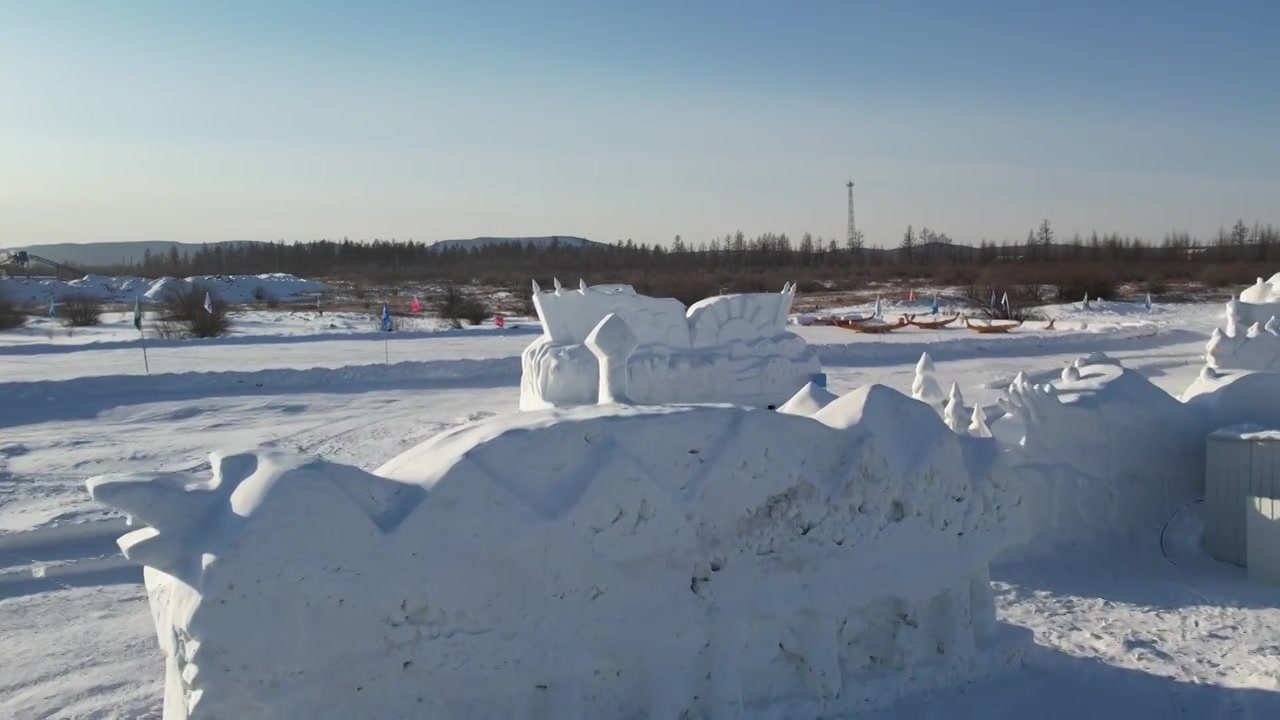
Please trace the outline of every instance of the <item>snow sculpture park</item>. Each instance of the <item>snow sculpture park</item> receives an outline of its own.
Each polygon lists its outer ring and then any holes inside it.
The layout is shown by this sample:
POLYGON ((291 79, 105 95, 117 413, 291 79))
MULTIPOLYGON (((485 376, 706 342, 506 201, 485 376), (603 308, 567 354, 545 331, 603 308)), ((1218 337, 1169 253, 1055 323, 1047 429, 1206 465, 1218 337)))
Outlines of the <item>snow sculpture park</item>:
POLYGON ((678 299, 644 297, 625 284, 564 289, 557 279, 554 289, 545 292, 534 282, 534 305, 544 333, 522 354, 521 409, 529 410, 594 403, 600 374, 598 357, 585 345, 588 337, 609 314, 624 321, 638 344, 627 362, 629 395, 642 405, 681 402, 724 402, 761 407, 782 404, 821 371, 819 361, 803 339, 787 331, 787 321, 796 289, 790 284, 779 293, 736 294, 707 298, 686 309, 678 299))
MULTIPOLYGON (((1274 337, 1274 323, 1248 330, 1236 299, 1200 357, 1176 395, 1109 352, 1006 362, 998 378, 962 372, 946 353, 914 352, 891 387, 873 381, 826 388, 812 340, 841 329, 787 330, 793 293, 723 296, 686 306, 617 285, 565 287, 534 293, 543 333, 531 344, 513 332, 504 412, 470 414, 363 463, 320 457, 302 443, 214 444, 207 470, 187 456, 148 472, 101 474, 87 481, 89 497, 129 518, 118 545, 126 561, 141 566, 163 674, 164 720, 302 718, 848 718, 961 688, 1002 686, 1040 672, 1045 634, 1001 616, 1001 566, 1049 567, 1090 544, 1163 542, 1171 521, 1205 496, 1206 438, 1217 429, 1246 422, 1280 427, 1280 385, 1262 336, 1274 337), (513 355, 523 347, 517 413, 513 355)), ((1050 584, 1022 588, 1029 598, 1058 591, 1050 584)), ((348 418, 342 432, 359 434, 362 418, 348 418)), ((875 341, 873 359, 897 350, 875 341)), ((1066 348, 1081 339, 1054 330, 1066 348)))

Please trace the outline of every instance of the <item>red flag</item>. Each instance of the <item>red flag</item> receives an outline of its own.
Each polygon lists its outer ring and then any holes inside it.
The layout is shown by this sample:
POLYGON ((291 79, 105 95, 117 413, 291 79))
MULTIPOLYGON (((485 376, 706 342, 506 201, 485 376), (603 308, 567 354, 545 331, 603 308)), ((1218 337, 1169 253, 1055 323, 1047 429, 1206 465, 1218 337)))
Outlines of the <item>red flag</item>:
POLYGON ((909 289, 909 294, 908 301, 910 302, 914 302, 916 298, 915 299, 914 291, 912 288, 910 291, 909 289))
POLYGON ((500 315, 496 315, 494 319, 494 324, 499 328, 503 328, 505 324, 504 317, 500 315))
POLYGON ((417 313, 421 312, 422 308, 417 296, 414 296, 412 301, 411 310, 412 312, 417 313))

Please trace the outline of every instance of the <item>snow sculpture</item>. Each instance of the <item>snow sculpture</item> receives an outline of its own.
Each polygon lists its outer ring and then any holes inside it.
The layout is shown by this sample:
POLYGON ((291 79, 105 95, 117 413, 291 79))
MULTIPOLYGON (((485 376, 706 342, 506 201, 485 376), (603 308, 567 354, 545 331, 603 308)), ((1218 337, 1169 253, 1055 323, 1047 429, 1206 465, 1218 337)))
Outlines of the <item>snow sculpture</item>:
POLYGON ((992 434, 988 426, 983 408, 979 405, 975 405, 971 414, 970 424, 967 429, 968 433, 973 437, 982 438, 991 438, 992 434))
POLYGON ((1126 532, 1159 527, 1171 513, 1202 494, 1205 437, 1210 428, 1203 414, 1177 400, 1142 376, 1098 352, 1074 364, 1056 383, 1031 384, 1021 372, 1000 403, 1025 428, 1023 437, 1008 459, 1018 477, 1028 509, 1028 523, 1046 536, 1069 538, 1108 532, 1126 532))
POLYGON ((630 399, 639 404, 718 402, 760 406, 783 404, 822 370, 815 352, 800 338, 786 329, 795 288, 789 284, 781 293, 726 295, 705 299, 688 308, 675 299, 642 297, 628 285, 603 285, 566 290, 556 281, 556 289, 545 293, 535 282, 533 299, 544 333, 522 353, 521 410, 531 410, 595 403, 598 393, 600 367, 595 356, 584 344, 587 336, 610 313, 626 322, 638 344, 625 365, 630 399))
POLYGON ((1241 324, 1241 305, 1233 300, 1227 304, 1226 331, 1216 327, 1206 345, 1206 360, 1208 365, 1220 369, 1262 370, 1267 371, 1280 370, 1280 329, 1274 316, 1267 318, 1264 326, 1260 326, 1258 321, 1253 321, 1243 333, 1239 332, 1241 324))
POLYGON ((987 563, 1017 525, 1002 454, 994 441, 956 436, 926 406, 879 385, 834 400, 812 418, 731 406, 642 407, 613 404, 514 414, 455 429, 402 454, 374 472, 270 451, 212 456, 213 475, 107 476, 87 481, 93 498, 127 512, 143 525, 119 540, 127 557, 146 565, 146 584, 166 665, 165 720, 369 717, 783 718, 852 715, 910 693, 960 682, 1016 655, 994 613, 987 563))
MULTIPOLYGON (((968 432, 965 419, 966 411, 962 395, 957 384, 953 383, 951 387, 943 414, 944 421, 953 432, 962 433, 968 432)), ((989 433, 986 437, 990 437, 989 433)))
POLYGON ((936 369, 928 352, 923 352, 915 368, 915 378, 912 385, 912 397, 934 407, 940 407, 945 399, 945 397, 935 376, 936 369))
POLYGON ((1264 323, 1274 316, 1280 316, 1280 272, 1266 280, 1259 278, 1254 285, 1241 291, 1237 298, 1232 299, 1237 323, 1248 325, 1254 323, 1264 323))
POLYGON ((628 389, 627 362, 638 345, 637 337, 617 314, 609 313, 583 342, 596 358, 599 369, 599 402, 603 404, 608 403, 629 403, 628 389))

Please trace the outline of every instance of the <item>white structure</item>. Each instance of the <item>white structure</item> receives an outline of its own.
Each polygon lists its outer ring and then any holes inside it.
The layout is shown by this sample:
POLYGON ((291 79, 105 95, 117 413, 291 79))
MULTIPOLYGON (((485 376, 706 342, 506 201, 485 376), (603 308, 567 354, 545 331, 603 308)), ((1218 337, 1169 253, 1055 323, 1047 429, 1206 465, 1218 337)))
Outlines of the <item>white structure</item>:
POLYGON ((553 718, 807 717, 852 716, 915 691, 947 687, 1015 657, 994 614, 987 562, 1006 543, 1018 504, 995 441, 956 436, 929 408, 881 385, 841 396, 810 417, 729 406, 644 407, 610 404, 496 418, 456 429, 400 455, 375 471, 265 451, 213 456, 213 478, 178 475, 101 477, 87 483, 93 498, 129 513, 140 526, 119 541, 128 558, 146 564, 146 582, 166 667, 165 720, 364 717, 553 718))
POLYGON ((795 287, 789 285, 780 293, 729 295, 707 298, 686 309, 678 300, 645 297, 625 285, 605 285, 566 290, 557 281, 554 290, 543 292, 535 282, 533 299, 544 333, 522 353, 521 410, 531 410, 596 403, 600 370, 596 356, 584 344, 589 334, 611 313, 621 319, 635 336, 637 346, 625 364, 629 399, 636 404, 699 403, 729 403, 756 406, 781 405, 822 371, 815 353, 802 339, 786 329, 795 287))
POLYGON ((1216 431, 1209 436, 1207 444, 1206 485, 1204 509, 1204 543, 1206 551, 1214 558, 1240 566, 1248 566, 1249 574, 1280 585, 1280 500, 1280 432, 1249 426, 1235 426, 1216 431))

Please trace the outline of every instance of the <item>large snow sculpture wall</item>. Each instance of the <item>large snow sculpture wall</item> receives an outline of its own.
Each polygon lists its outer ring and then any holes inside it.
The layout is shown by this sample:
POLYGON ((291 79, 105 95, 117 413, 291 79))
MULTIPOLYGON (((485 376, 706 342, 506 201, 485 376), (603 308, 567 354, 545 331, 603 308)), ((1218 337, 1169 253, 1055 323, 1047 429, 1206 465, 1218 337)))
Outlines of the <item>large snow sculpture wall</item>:
POLYGON ((1174 511, 1202 495, 1205 439, 1210 428, 1205 413, 1189 407, 1136 373, 1100 353, 1076 360, 1055 382, 1035 385, 1020 374, 1000 403, 1010 416, 1000 422, 1021 422, 1024 436, 1008 457, 1026 505, 1026 521, 1040 539, 1070 540, 1111 533, 1125 533, 1159 527, 1174 511))
POLYGON ((802 339, 785 329, 795 287, 789 285, 780 293, 729 295, 707 298, 686 309, 678 300, 645 297, 626 285, 580 286, 575 290, 564 289, 558 282, 553 290, 542 292, 535 282, 533 300, 545 333, 522 353, 521 409, 527 410, 595 403, 597 395, 599 368, 595 357, 583 344, 589 333, 610 313, 622 319, 635 335, 639 345, 626 364, 630 399, 639 404, 726 402, 747 405, 781 405, 822 370, 815 354, 802 339))
POLYGON ((746 408, 594 406, 492 419, 446 433, 367 473, 353 467, 267 452, 214 456, 212 480, 180 476, 108 476, 88 481, 92 497, 123 510, 145 525, 119 540, 127 557, 146 565, 146 582, 166 663, 165 720, 368 717, 535 718, 827 717, 861 712, 907 693, 958 682, 1014 655, 995 620, 987 567, 1012 524, 1006 476, 996 442, 952 434, 930 408, 880 385, 829 402, 813 418, 746 408))

